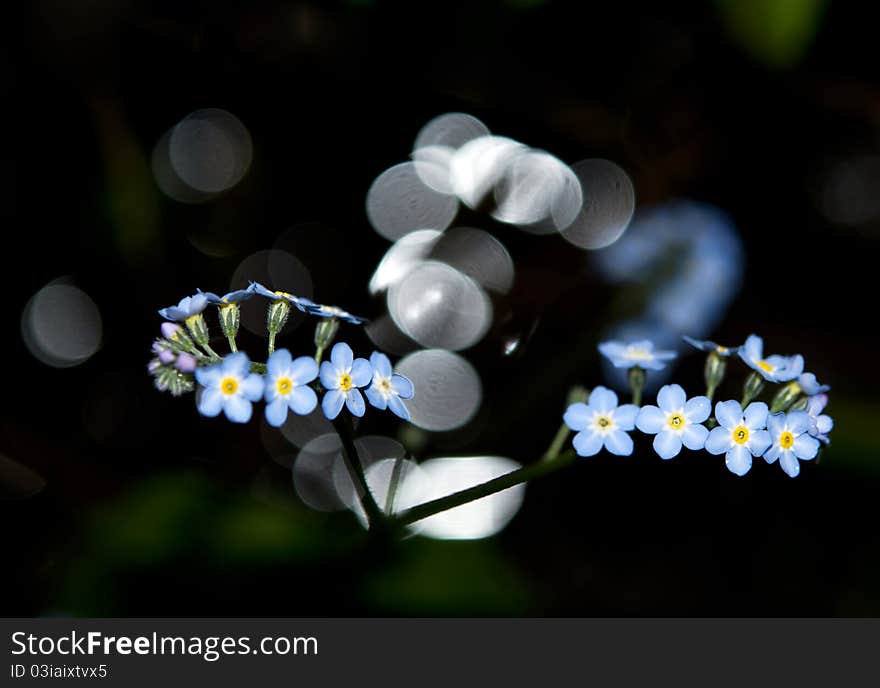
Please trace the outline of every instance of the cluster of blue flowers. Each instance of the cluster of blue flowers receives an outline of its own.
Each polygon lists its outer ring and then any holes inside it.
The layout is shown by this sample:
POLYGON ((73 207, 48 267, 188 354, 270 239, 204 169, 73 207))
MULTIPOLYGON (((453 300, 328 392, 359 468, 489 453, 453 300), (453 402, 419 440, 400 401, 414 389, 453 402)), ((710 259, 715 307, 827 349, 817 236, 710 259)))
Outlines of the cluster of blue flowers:
POLYGON ((598 348, 616 367, 628 369, 636 403, 619 405, 616 393, 602 386, 596 387, 585 402, 577 402, 569 406, 564 415, 564 423, 576 433, 572 445, 579 456, 593 456, 603 448, 613 454, 623 456, 632 454, 634 445, 629 433, 636 429, 654 436, 653 449, 663 460, 678 456, 683 446, 693 451, 704 449, 714 455, 724 454, 727 468, 739 477, 749 472, 754 457, 763 457, 767 463, 779 462, 784 472, 793 478, 799 474, 801 460, 815 459, 822 444, 827 444, 834 420, 822 413, 828 401, 828 385, 820 385, 813 373, 805 373, 803 356, 764 356, 762 338, 752 334, 741 347, 724 347, 712 342, 684 338, 687 342, 708 354, 705 369, 707 394, 688 398, 683 388, 675 383, 659 389, 656 405, 639 405, 645 370, 660 370, 676 356, 675 352, 657 350, 651 341, 624 342, 614 341, 602 343, 598 348), (724 377, 727 359, 737 357, 753 370, 744 384, 742 401, 728 400, 716 403, 712 417, 712 396, 724 377), (754 401, 761 393, 766 382, 782 385, 772 399, 771 406, 762 401, 754 401))
POLYGON ((163 323, 160 337, 153 344, 154 357, 147 366, 159 390, 167 390, 176 396, 199 387, 197 406, 202 416, 215 417, 222 413, 231 421, 243 424, 252 418, 254 402, 265 399, 265 417, 270 426, 281 427, 290 412, 306 416, 317 407, 319 393, 323 414, 332 421, 345 406, 353 416, 363 417, 366 409, 364 397, 375 408, 390 411, 404 420, 410 420, 410 415, 404 401, 415 396, 411 380, 394 372, 390 360, 381 352, 373 352, 369 359, 355 358, 351 346, 341 341, 332 346, 329 361, 320 362, 324 351, 333 341, 341 321, 361 325, 367 320, 334 306, 326 306, 286 292, 272 290, 252 281, 248 287, 222 296, 200 290, 158 313, 169 322, 163 323), (268 298, 267 325, 269 336, 269 355, 265 364, 252 362, 246 354, 238 351, 236 341, 240 317, 239 303, 254 296, 268 298), (323 319, 315 331, 316 355, 294 357, 288 349, 274 349, 275 337, 281 330, 289 315, 291 307, 323 319), (216 305, 222 329, 232 352, 222 357, 210 347, 208 328, 202 312, 211 304, 216 305))

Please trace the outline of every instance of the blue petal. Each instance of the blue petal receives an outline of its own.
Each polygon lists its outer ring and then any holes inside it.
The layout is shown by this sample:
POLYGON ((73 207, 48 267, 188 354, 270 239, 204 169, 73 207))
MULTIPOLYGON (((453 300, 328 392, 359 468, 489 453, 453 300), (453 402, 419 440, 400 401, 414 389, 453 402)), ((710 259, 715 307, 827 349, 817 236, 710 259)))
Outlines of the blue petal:
POLYGON ((414 395, 414 387, 412 382, 405 376, 396 373, 392 375, 391 384, 393 391, 403 399, 411 399, 414 395))
POLYGON ((639 407, 632 404, 625 404, 618 407, 613 413, 613 419, 620 429, 626 431, 632 431, 635 427, 635 421, 640 411, 639 407))
POLYGON ((216 417, 221 411, 223 404, 223 396, 219 389, 213 387, 203 389, 199 396, 198 411, 203 415, 209 417, 216 417))
POLYGON ((290 352, 286 349, 278 349, 271 354, 267 360, 266 367, 266 372, 268 377, 275 378, 285 375, 290 367, 292 359, 290 352))
POLYGON ((816 420, 816 428, 819 433, 823 435, 826 435, 833 430, 834 424, 833 419, 829 416, 824 414, 819 416, 816 420))
POLYGON ((224 374, 231 375, 241 378, 246 377, 250 371, 250 363, 247 355, 243 352, 232 353, 226 356, 221 363, 224 374))
POLYGON ((782 453, 783 450, 781 448, 778 444, 772 444, 768 450, 763 454, 763 457, 768 464, 774 463, 779 457, 782 453))
POLYGON ((682 409, 686 402, 686 395, 682 387, 676 383, 669 385, 664 385, 659 391, 657 397, 658 405, 660 409, 668 413, 678 411, 682 409))
POLYGON ((321 384, 325 389, 334 390, 338 388, 339 384, 338 375, 333 364, 328 361, 321 362, 320 371, 320 380, 321 384))
POLYGON ((696 396, 687 401, 684 407, 684 414, 687 419, 694 423, 701 423, 708 419, 711 412, 711 402, 707 396, 696 396))
POLYGON ((573 446, 577 454, 584 457, 596 455, 603 445, 603 438, 597 432, 587 430, 577 433, 573 439, 573 446))
POLYGON ((404 403, 397 396, 391 396, 388 400, 388 407, 397 416, 406 421, 410 421, 410 415, 404 403))
POLYGON ((704 447, 709 431, 705 426, 697 424, 688 423, 681 433, 681 439, 684 446, 691 450, 698 450, 704 447))
POLYGON ((766 427, 767 419, 769 414, 769 410, 767 404, 763 402, 752 402, 745 410, 743 414, 743 420, 746 428, 753 431, 762 429, 766 427))
POLYGON ((229 395, 226 399, 223 406, 224 413, 229 420, 236 423, 245 423, 249 421, 252 415, 252 406, 251 402, 239 395, 229 395))
POLYGON ((353 361, 351 369, 351 376, 354 387, 363 387, 368 386, 373 376, 373 369, 369 362, 363 358, 358 358, 353 361))
POLYGON ((564 423, 573 431, 582 431, 586 429, 593 415, 593 411, 584 403, 579 402, 569 406, 566 410, 563 416, 564 423))
POLYGON ((265 383, 263 377, 257 374, 249 374, 241 383, 241 395, 250 401, 258 401, 263 395, 265 383))
POLYGON ((624 357, 626 346, 621 341, 611 340, 599 344, 598 349, 602 354, 611 359, 624 357))
POLYGON ((311 387, 305 386, 296 386, 290 394, 288 402, 291 409, 298 415, 307 415, 311 413, 317 405, 317 396, 315 392, 311 387))
POLYGON ((203 294, 197 294, 191 297, 190 296, 189 311, 190 315, 194 315, 203 312, 208 303, 207 297, 203 294))
POLYGON ((763 353, 763 339, 753 334, 746 339, 746 341, 740 349, 739 355, 746 362, 758 360, 762 359, 763 353))
POLYGON ((727 452, 735 444, 732 438, 731 429, 720 426, 712 429, 707 438, 704 447, 710 454, 717 455, 727 452))
POLYGON ((318 366, 314 358, 307 356, 300 356, 292 362, 289 369, 290 379, 297 385, 304 385, 316 379, 318 375, 318 366))
POLYGON ((743 414, 741 406, 737 401, 731 400, 721 402, 717 402, 715 410, 715 417, 721 426, 732 430, 739 426, 743 420, 743 414))
POLYGON ((353 352, 349 345, 343 342, 336 343, 331 352, 331 361, 335 370, 341 373, 346 373, 350 372, 353 361, 353 352))
POLYGON ((789 412, 786 421, 786 426, 794 435, 798 435, 807 432, 810 424, 808 414, 802 410, 789 412))
POLYGON ((776 413, 768 416, 767 421, 767 429, 769 430, 771 437, 776 438, 781 434, 785 426, 786 417, 784 413, 776 413))
POLYGON ((332 420, 336 418, 341 410, 345 401, 345 394, 336 388, 325 393, 322 402, 322 410, 326 418, 332 420))
POLYGON ((783 450, 780 457, 780 465, 784 472, 793 478, 799 474, 800 470, 799 462, 793 452, 789 450, 783 450))
POLYGON ((751 453, 755 456, 761 456, 765 454, 772 443, 772 440, 770 434, 767 430, 758 430, 750 433, 748 447, 751 453))
POLYGON ((388 405, 388 401, 385 395, 374 385, 365 390, 365 394, 370 404, 381 410, 385 410, 388 405))
POLYGON ((648 434, 655 434, 661 431, 666 423, 666 414, 657 407, 650 405, 646 405, 640 409, 635 422, 637 428, 641 431, 648 434))
POLYGON ((356 417, 362 417, 365 412, 365 403, 361 393, 358 389, 354 388, 345 393, 345 403, 349 411, 356 417))
POLYGON ((617 407, 618 403, 618 398, 615 392, 603 386, 597 386, 591 393, 589 397, 589 406, 594 410, 600 413, 608 413, 617 407))
POLYGON ((752 454, 742 445, 736 444, 726 453, 725 462, 729 471, 739 476, 745 475, 750 469, 752 465, 752 454))
POLYGON ((195 372, 195 377, 198 382, 205 387, 214 387, 218 386, 223 373, 220 365, 212 365, 210 366, 198 367, 195 372))
POLYGON ((287 419, 288 411, 288 404, 286 399, 278 397, 272 402, 266 405, 265 410, 265 417, 270 426, 277 427, 281 427, 287 419))
POLYGON ((621 430, 613 430, 607 434, 604 440, 604 446, 610 453, 619 456, 627 456, 632 454, 633 448, 633 441, 627 433, 621 430))
POLYGON ((371 355, 369 361, 374 371, 378 373, 382 377, 388 378, 392 376, 393 370, 389 358, 385 354, 375 351, 371 355))
POLYGON ((803 434, 795 439, 792 449, 797 457, 802 460, 807 460, 814 459, 818 453, 820 445, 817 439, 806 434, 803 434))
POLYGON ((671 459, 680 453, 682 446, 681 439, 677 433, 667 430, 663 430, 656 435, 653 442, 653 446, 657 454, 663 459, 671 459))

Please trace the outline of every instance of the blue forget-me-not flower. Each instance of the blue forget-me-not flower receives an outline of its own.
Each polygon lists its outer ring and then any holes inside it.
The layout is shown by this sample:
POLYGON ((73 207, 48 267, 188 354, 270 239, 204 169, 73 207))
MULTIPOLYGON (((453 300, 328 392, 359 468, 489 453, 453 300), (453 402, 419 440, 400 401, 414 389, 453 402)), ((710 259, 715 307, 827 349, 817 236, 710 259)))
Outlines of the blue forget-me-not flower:
POLYGON ((800 474, 799 460, 808 460, 813 459, 817 456, 819 448, 819 440, 809 435, 810 421, 808 413, 802 410, 798 410, 787 413, 779 413, 768 416, 768 429, 771 437, 772 445, 764 455, 765 460, 769 463, 773 463, 778 459, 784 472, 793 478, 800 474))
POLYGON ((649 370, 661 370, 666 366, 666 362, 677 357, 676 351, 655 350, 653 342, 649 340, 636 341, 628 343, 616 340, 612 340, 601 343, 598 348, 600 352, 607 357, 616 368, 627 368, 638 367, 649 370))
POLYGON ((280 427, 286 421, 289 409, 300 415, 306 415, 312 412, 317 404, 317 394, 308 384, 318 377, 318 365, 312 356, 300 356, 294 360, 287 349, 278 349, 269 356, 266 366, 265 398, 266 402, 265 416, 268 423, 275 427, 280 427))
POLYGON ((208 298, 205 294, 197 293, 196 295, 184 297, 176 306, 170 306, 159 310, 159 315, 167 320, 177 322, 184 321, 193 316, 202 313, 208 304, 208 298))
POLYGON ((830 386, 826 384, 820 384, 814 373, 802 373, 797 380, 798 385, 805 395, 812 396, 830 391, 830 386))
POLYGON ((733 473, 739 476, 745 475, 751 469, 753 456, 758 457, 763 455, 771 445, 771 439, 766 427, 769 410, 767 404, 760 402, 750 403, 744 411, 738 401, 730 400, 716 404, 715 417, 719 424, 709 434, 704 447, 710 453, 716 455, 724 453, 727 468, 733 473))
POLYGON ((373 374, 371 386, 365 390, 365 394, 371 405, 382 410, 389 409, 396 415, 404 420, 410 420, 410 414, 402 400, 412 398, 414 393, 413 383, 403 375, 394 373, 389 359, 386 355, 379 352, 373 352, 370 358, 373 374))
POLYGON ((807 402, 806 411, 809 417, 810 426, 808 431, 810 435, 814 437, 824 444, 829 444, 830 442, 828 435, 834 427, 834 420, 828 415, 822 413, 828 402, 828 396, 824 394, 818 394, 811 397, 807 402))
POLYGON ((790 356, 772 355, 765 358, 763 354, 763 339, 753 334, 747 338, 745 343, 738 351, 740 357, 745 363, 756 371, 765 379, 772 382, 787 382, 795 379, 803 372, 804 360, 801 355, 790 356))
POLYGON ((590 393, 587 404, 580 402, 570 405, 566 411, 563 418, 566 425, 577 433, 573 439, 573 445, 577 454, 584 457, 596 455, 604 446, 610 453, 620 456, 630 455, 633 450, 633 442, 628 432, 633 430, 638 407, 632 404, 619 405, 616 393, 602 386, 598 386, 590 393))
POLYGON ((683 445, 689 449, 696 450, 703 448, 709 432, 701 423, 708 419, 711 412, 711 403, 707 396, 697 396, 688 400, 682 386, 675 384, 662 386, 657 395, 658 406, 646 405, 641 408, 636 419, 636 428, 648 434, 655 434, 653 446, 658 455, 664 459, 670 459, 679 454, 683 445))
POLYGON ((370 363, 364 358, 354 359, 352 349, 345 342, 338 342, 331 351, 330 361, 324 361, 320 367, 320 382, 327 391, 322 400, 322 409, 326 417, 331 420, 336 419, 344 403, 352 414, 359 417, 363 416, 365 411, 365 402, 359 389, 370 384, 373 373, 370 363))
POLYGON ((713 353, 726 358, 736 355, 740 347, 728 347, 720 345, 710 340, 699 340, 685 335, 681 338, 689 344, 701 351, 708 353, 713 353))
POLYGON ((252 411, 252 402, 258 401, 263 395, 264 387, 264 380, 262 376, 250 373, 250 361, 245 353, 240 352, 228 355, 218 364, 200 367, 195 370, 195 378, 203 388, 198 403, 198 409, 201 414, 210 417, 216 417, 222 410, 230 421, 244 423, 251 419, 252 411))

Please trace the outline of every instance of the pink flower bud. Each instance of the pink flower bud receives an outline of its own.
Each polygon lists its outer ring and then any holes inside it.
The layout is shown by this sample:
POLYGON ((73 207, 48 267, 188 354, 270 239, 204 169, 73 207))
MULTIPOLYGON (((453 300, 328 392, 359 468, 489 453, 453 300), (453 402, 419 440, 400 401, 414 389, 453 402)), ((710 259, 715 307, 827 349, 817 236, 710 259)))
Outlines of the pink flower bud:
POLYGON ((163 322, 160 329, 163 337, 167 339, 171 339, 181 328, 180 326, 174 323, 168 322, 163 322))
POLYGON ((179 354, 175 363, 175 367, 180 371, 186 373, 191 373, 197 368, 197 360, 192 355, 185 353, 179 354))

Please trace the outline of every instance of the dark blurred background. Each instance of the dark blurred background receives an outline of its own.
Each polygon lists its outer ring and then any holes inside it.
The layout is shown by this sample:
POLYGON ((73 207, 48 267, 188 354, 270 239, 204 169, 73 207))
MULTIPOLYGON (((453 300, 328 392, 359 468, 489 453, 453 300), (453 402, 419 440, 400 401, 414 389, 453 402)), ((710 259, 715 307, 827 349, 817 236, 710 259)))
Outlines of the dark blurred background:
MULTIPOLYGON (((880 77, 870 5, 806 0, 671 3, 566 3, 547 0, 394 3, 57 1, 43 0, 22 6, 0 56, 0 87, 9 113, 0 180, 4 229, 5 381, 0 440, 3 615, 220 616, 481 615, 628 616, 863 616, 880 614, 880 551, 875 517, 880 474, 876 388, 875 275, 880 226, 880 77), (673 461, 660 461, 645 440, 627 460, 602 454, 528 486, 521 510, 499 535, 469 542, 414 537, 390 548, 374 548, 351 513, 320 513, 303 505, 259 418, 242 427, 198 416, 191 399, 157 393, 145 371, 160 309, 199 288, 224 292, 242 260, 294 233, 293 253, 309 270, 315 298, 374 318, 385 312, 382 297, 372 298, 366 285, 390 243, 370 228, 364 209, 367 190, 382 170, 407 159, 420 128, 435 115, 453 111, 470 112, 493 130, 571 161, 598 157, 612 159, 631 175, 639 210, 687 197, 722 209, 738 230, 744 260, 742 286, 708 334, 731 345, 758 331, 771 352, 802 352, 811 371, 833 386, 828 412, 836 419, 832 445, 794 481, 760 459, 744 479, 728 473, 721 458, 686 451, 673 461), (253 138, 253 161, 236 187, 198 203, 175 200, 156 184, 156 143, 187 114, 205 107, 233 112, 253 138), (49 283, 76 286, 91 297, 101 317, 100 349, 75 366, 48 365, 34 356, 20 325, 30 299, 49 283)), ((496 324, 480 343, 462 353, 481 374, 484 401, 476 419, 461 431, 423 435, 418 457, 488 453, 527 463, 539 457, 557 429, 568 387, 605 380, 595 349, 630 287, 601 278, 595 258, 555 236, 532 236, 463 208, 455 223, 484 228, 505 244, 517 268, 514 290, 495 304, 496 324)), ((702 357, 685 351, 673 377, 694 394, 701 389, 702 357)), ((399 427, 390 416, 367 415, 359 432, 395 436, 399 427)), ((311 329, 299 323, 284 344, 309 354, 311 329)), ((344 336, 361 353, 373 347, 362 331, 347 329, 344 336)), ((257 354, 264 346, 256 336, 244 335, 243 347, 257 354)), ((732 372, 729 396, 736 396, 742 368, 732 372)))

